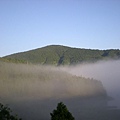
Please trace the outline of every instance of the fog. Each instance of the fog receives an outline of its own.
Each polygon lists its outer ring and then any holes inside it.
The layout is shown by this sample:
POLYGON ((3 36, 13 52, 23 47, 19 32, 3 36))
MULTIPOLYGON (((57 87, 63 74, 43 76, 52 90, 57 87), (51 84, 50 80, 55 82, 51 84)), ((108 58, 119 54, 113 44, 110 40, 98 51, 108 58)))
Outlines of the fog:
POLYGON ((102 82, 104 86, 107 91, 107 94, 115 99, 111 101, 110 100, 109 105, 111 105, 116 106, 120 108, 120 61, 118 60, 111 60, 107 61, 100 61, 96 63, 85 63, 77 65, 64 68, 61 68, 64 70, 74 75, 86 77, 92 78, 102 81, 102 82))
POLYGON ((15 64, 4 63, 0 64, 0 96, 2 96, 2 98, 7 97, 10 99, 24 100, 29 98, 30 99, 35 99, 40 98, 38 99, 56 98, 67 98, 77 96, 86 96, 93 95, 97 92, 97 88, 95 88, 95 87, 88 90, 87 91, 88 87, 86 87, 86 83, 84 82, 88 82, 90 87, 92 84, 92 80, 89 84, 90 79, 88 79, 81 77, 77 77, 73 75, 69 74, 58 67, 48 66, 35 65, 15 64))
MULTIPOLYGON (((68 108, 75 118, 76 120, 83 119, 87 120, 91 119, 95 120, 99 118, 102 120, 103 116, 106 116, 107 105, 108 101, 106 97, 106 93, 105 88, 109 96, 115 98, 114 102, 108 103, 111 105, 115 105, 119 106, 119 90, 120 90, 119 86, 120 80, 119 82, 120 74, 119 76, 120 65, 120 61, 102 61, 92 64, 86 63, 74 66, 66 66, 58 67, 37 65, 25 64, 17 64, 0 62, 0 101, 4 104, 8 104, 12 110, 25 120, 39 120, 37 119, 45 120, 50 119, 50 113, 56 107, 58 102, 62 101, 68 108), (94 78, 103 82, 101 83, 93 79, 94 78), (104 85, 103 89, 102 83, 104 85)), ((106 120, 117 115, 109 114, 106 120)), ((116 117, 120 118, 120 110, 116 117)), ((115 119, 118 120, 120 119, 115 119)))

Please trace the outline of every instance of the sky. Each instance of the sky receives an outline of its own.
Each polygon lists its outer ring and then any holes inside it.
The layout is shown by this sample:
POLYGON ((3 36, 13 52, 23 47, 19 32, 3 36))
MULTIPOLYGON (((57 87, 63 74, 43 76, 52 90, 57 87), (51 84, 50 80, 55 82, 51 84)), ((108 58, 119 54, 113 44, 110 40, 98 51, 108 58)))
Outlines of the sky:
POLYGON ((120 0, 0 0, 0 57, 14 53, 21 52, 42 47, 49 45, 61 45, 79 48, 102 49, 120 49, 120 0))

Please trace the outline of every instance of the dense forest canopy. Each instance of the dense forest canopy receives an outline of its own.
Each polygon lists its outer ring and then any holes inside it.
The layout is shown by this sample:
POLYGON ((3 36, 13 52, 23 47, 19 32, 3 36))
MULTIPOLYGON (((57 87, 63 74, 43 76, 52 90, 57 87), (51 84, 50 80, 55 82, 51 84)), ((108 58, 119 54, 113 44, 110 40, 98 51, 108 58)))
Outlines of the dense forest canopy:
POLYGON ((3 57, 2 60, 5 61, 19 63, 35 63, 44 64, 61 65, 66 65, 77 64, 83 62, 95 62, 99 60, 119 59, 120 59, 120 50, 118 49, 100 50, 87 49, 77 48, 73 48, 65 46, 55 45, 51 45, 49 46, 48 46, 40 48, 33 50, 28 51, 14 54, 3 57))

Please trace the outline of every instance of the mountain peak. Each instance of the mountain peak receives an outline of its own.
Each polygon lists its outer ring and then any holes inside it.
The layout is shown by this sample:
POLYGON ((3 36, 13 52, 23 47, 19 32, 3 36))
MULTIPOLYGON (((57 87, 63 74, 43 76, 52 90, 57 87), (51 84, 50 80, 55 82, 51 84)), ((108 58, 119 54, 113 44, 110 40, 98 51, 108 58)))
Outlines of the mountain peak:
POLYGON ((13 61, 17 60, 22 61, 26 61, 30 63, 44 64, 59 65, 66 65, 77 64, 83 62, 94 62, 99 60, 114 59, 120 59, 120 50, 93 50, 89 49, 75 48, 70 47, 61 45, 49 45, 44 47, 20 53, 9 55, 2 58, 6 59, 13 61))

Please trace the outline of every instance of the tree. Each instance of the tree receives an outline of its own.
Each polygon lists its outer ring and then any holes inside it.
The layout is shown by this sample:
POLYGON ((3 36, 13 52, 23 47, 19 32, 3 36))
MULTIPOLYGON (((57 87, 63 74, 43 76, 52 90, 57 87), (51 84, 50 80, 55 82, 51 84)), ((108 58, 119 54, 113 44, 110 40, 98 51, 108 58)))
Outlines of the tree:
POLYGON ((4 106, 4 105, 0 103, 0 120, 23 120, 21 119, 20 119, 16 116, 18 115, 13 115, 11 114, 12 112, 10 108, 6 106, 4 106))
POLYGON ((69 112, 66 106, 67 105, 64 105, 61 101, 59 104, 58 102, 57 109, 52 111, 54 112, 49 114, 51 115, 51 120, 75 120, 71 113, 69 112))

